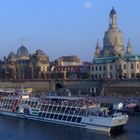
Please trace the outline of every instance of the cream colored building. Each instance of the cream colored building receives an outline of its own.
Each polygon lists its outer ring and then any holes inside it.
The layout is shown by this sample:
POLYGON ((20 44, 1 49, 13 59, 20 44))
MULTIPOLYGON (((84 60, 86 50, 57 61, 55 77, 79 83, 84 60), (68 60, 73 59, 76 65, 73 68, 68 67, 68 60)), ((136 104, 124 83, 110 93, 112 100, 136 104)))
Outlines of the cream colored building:
POLYGON ((59 58, 56 60, 55 60, 58 66, 79 66, 83 65, 83 63, 78 56, 73 55, 71 56, 63 56, 59 58))
POLYGON ((122 33, 119 29, 117 25, 117 14, 114 8, 111 9, 109 16, 109 27, 107 31, 105 33, 103 40, 103 49, 101 49, 100 45, 98 40, 97 40, 94 58, 91 65, 90 70, 90 74, 92 78, 99 79, 110 78, 115 79, 122 78, 126 78, 130 79, 135 78, 139 78, 140 76, 140 55, 133 55, 132 52, 132 48, 130 40, 128 38, 128 42, 126 48, 124 46, 123 41, 123 37, 122 33))

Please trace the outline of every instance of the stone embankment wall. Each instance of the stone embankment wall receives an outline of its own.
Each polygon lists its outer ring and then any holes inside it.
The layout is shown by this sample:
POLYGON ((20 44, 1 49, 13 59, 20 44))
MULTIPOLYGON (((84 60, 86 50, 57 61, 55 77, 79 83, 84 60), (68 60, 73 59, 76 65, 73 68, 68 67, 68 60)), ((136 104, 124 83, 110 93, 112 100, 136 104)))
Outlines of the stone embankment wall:
POLYGON ((139 95, 140 97, 140 81, 101 81, 83 80, 72 80, 70 81, 10 81, 6 81, 0 82, 0 88, 22 88, 22 87, 26 89, 27 88, 32 88, 33 90, 33 92, 47 92, 55 90, 59 88, 62 88, 69 89, 76 95, 82 94, 91 95, 97 95, 102 94, 106 96, 135 96, 139 95))
POLYGON ((136 80, 136 81, 134 80, 130 80, 132 81, 107 81, 102 83, 103 91, 104 91, 104 95, 111 96, 140 96, 140 81, 136 80))
POLYGON ((83 80, 85 81, 79 80, 63 81, 58 81, 52 80, 54 81, 10 81, 12 82, 8 81, 4 81, 0 82, 0 88, 16 88, 18 89, 23 87, 24 89, 28 88, 32 88, 33 90, 33 92, 47 92, 55 90, 59 88, 71 89, 75 94, 79 94, 82 93, 89 94, 87 93, 91 94, 93 93, 95 88, 96 88, 96 92, 100 93, 99 92, 100 86, 100 82, 96 81, 89 81, 83 80))

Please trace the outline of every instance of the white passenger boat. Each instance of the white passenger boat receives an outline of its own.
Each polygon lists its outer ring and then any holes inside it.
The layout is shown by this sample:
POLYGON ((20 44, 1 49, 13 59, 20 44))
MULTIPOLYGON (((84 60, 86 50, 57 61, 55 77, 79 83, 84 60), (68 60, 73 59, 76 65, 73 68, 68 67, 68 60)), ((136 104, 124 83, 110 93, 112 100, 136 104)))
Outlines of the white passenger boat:
POLYGON ((0 102, 0 114, 16 117, 23 118, 40 121, 54 123, 62 124, 67 125, 84 128, 95 130, 108 132, 112 132, 114 130, 120 130, 124 127, 123 126, 127 124, 128 119, 128 115, 127 114, 123 114, 115 111, 111 111, 107 109, 99 107, 99 106, 90 100, 84 99, 86 98, 77 97, 73 97, 51 96, 47 96, 42 98, 28 97, 30 96, 24 93, 17 96, 10 95, 8 96, 1 97, 0 102))

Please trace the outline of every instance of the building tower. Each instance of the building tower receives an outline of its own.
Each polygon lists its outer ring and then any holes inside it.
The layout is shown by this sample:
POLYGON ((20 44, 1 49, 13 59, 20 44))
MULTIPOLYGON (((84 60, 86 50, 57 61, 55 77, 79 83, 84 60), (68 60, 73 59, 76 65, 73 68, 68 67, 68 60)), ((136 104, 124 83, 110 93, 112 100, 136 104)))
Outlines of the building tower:
POLYGON ((112 9, 109 16, 109 28, 112 29, 117 29, 117 23, 116 14, 117 16, 115 9, 113 7, 112 9))
POLYGON ((107 31, 105 33, 103 41, 103 56, 101 57, 107 57, 117 55, 117 54, 124 55, 124 51, 125 53, 124 48, 123 41, 122 32, 118 29, 117 22, 117 14, 114 8, 112 8, 111 12, 110 10, 109 19, 109 27, 107 31), (115 53, 114 51, 115 49, 115 53))
POLYGON ((95 58, 101 57, 100 56, 100 51, 101 53, 99 42, 97 38, 96 48, 95 53, 95 58))
POLYGON ((127 44, 126 53, 127 55, 131 55, 132 53, 132 48, 131 43, 129 38, 127 44))

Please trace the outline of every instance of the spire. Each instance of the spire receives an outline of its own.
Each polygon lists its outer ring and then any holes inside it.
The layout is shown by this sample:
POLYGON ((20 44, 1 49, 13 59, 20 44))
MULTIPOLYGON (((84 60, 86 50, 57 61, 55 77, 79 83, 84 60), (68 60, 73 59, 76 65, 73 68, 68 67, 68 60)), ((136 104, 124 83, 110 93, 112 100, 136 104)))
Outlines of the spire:
POLYGON ((131 42, 129 38, 128 37, 127 47, 131 47, 131 42))
POLYGON ((110 30, 112 28, 117 28, 117 21, 116 16, 117 14, 113 6, 111 12, 110 10, 109 19, 109 26, 110 30))
POLYGON ((96 47, 95 54, 95 58, 101 57, 100 56, 100 49, 99 40, 97 39, 96 47))
POLYGON ((132 48, 130 39, 128 39, 127 46, 127 48, 126 53, 130 55, 131 53, 132 55, 132 48))
POLYGON ((96 49, 100 49, 100 47, 99 40, 97 38, 96 49))

